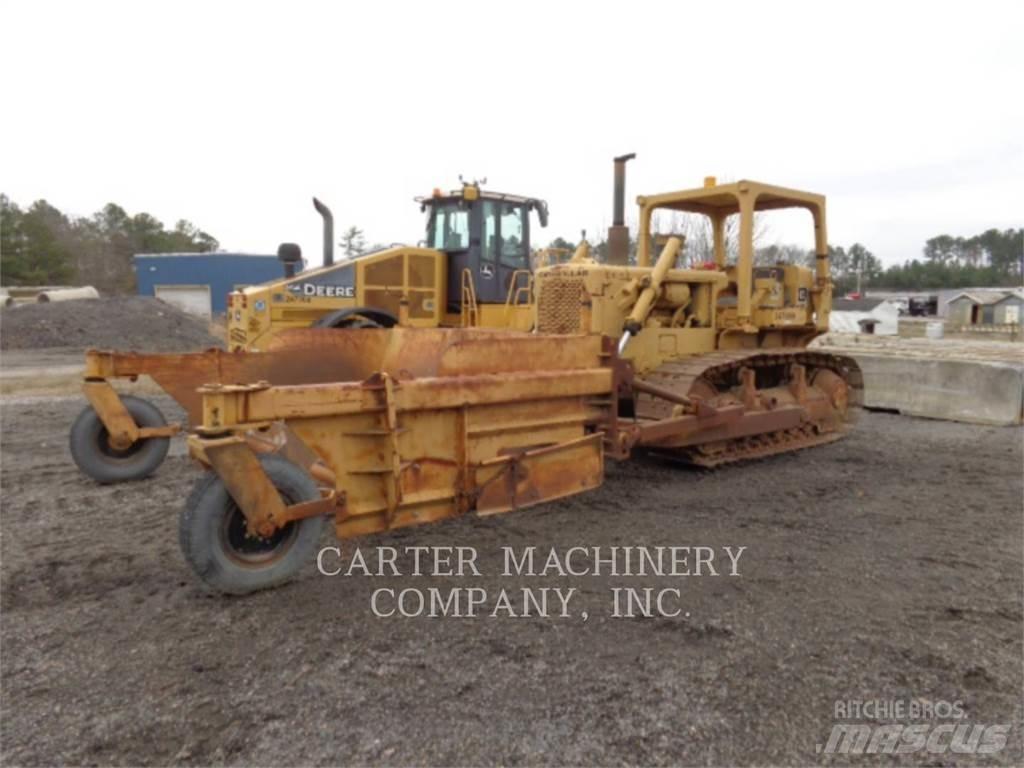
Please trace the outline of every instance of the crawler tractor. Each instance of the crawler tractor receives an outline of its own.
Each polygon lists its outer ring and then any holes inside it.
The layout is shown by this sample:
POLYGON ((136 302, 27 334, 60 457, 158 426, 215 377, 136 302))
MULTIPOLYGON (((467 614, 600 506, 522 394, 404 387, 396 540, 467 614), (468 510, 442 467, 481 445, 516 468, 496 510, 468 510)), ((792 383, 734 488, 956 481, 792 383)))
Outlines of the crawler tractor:
POLYGON ((842 436, 860 399, 860 373, 853 360, 808 350, 808 342, 827 329, 831 298, 823 196, 747 181, 719 185, 709 178, 701 188, 640 198, 636 266, 629 265, 629 235, 624 223, 625 156, 615 160, 614 216, 607 263, 592 261, 582 246, 568 263, 540 269, 535 276, 535 333, 457 328, 419 328, 401 316, 396 327, 305 328, 290 349, 328 361, 340 378, 319 383, 215 382, 201 388, 201 424, 189 438, 190 455, 209 470, 190 494, 179 522, 182 552, 201 581, 214 590, 236 594, 271 587, 291 577, 314 552, 327 515, 332 515, 337 536, 346 538, 473 513, 489 516, 599 487, 606 457, 622 460, 643 449, 707 467, 821 444, 842 436), (794 207, 808 210, 815 237, 815 269, 785 264, 753 266, 753 225, 755 212, 794 207), (653 214, 662 209, 708 216, 714 240, 714 261, 696 268, 680 267, 683 238, 667 237, 654 258, 653 214), (726 220, 738 216, 739 244, 734 264, 727 259, 726 220))
POLYGON ((709 177, 702 188, 640 197, 636 266, 627 266, 628 234, 623 223, 624 165, 631 156, 616 159, 615 221, 609 232, 610 253, 607 264, 576 258, 566 264, 539 270, 535 278, 538 334, 597 334, 617 338, 617 354, 630 365, 631 397, 620 399, 618 417, 632 419, 639 431, 660 435, 668 427, 660 422, 711 407, 741 414, 745 417, 700 434, 668 436, 656 448, 705 467, 829 441, 839 437, 847 417, 847 398, 859 395, 860 377, 854 361, 808 350, 808 343, 828 329, 832 298, 827 245, 824 196, 750 181, 722 184, 709 177), (784 263, 754 267, 754 214, 788 208, 806 209, 814 232, 815 269, 784 263), (667 237, 657 259, 652 258, 654 215, 661 210, 705 215, 712 233, 714 261, 695 268, 678 268, 684 242, 682 237, 667 237), (726 223, 733 215, 739 220, 735 263, 727 263, 726 223), (811 417, 796 418, 796 404, 811 417))

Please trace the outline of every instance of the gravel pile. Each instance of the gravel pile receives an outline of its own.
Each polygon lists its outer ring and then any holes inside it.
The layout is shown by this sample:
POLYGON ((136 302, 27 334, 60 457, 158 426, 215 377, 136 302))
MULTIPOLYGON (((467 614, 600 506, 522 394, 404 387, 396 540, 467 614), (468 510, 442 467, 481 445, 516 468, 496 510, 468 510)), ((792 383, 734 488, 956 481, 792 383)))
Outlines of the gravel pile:
POLYGON ((159 352, 187 352, 222 346, 222 342, 210 333, 208 322, 184 312, 155 298, 139 296, 117 296, 98 299, 22 305, 0 310, 0 349, 91 348, 159 352))

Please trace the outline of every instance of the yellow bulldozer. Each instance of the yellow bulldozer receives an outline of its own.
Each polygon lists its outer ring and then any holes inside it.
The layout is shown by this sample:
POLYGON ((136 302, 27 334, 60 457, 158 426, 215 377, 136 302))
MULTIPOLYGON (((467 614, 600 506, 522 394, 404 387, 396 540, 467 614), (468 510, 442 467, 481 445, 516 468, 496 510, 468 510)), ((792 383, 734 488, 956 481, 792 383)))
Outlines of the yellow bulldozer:
MULTIPOLYGON (((487 225, 476 225, 485 206, 510 202, 488 199, 472 188, 426 201, 436 246, 456 232, 467 249, 395 249, 390 279, 368 277, 358 261, 353 264, 355 304, 330 322, 279 316, 264 350, 145 357, 158 382, 186 407, 195 429, 189 437, 189 455, 209 470, 189 496, 179 522, 182 551, 199 579, 215 591, 242 593, 273 586, 291 577, 314 550, 327 515, 333 516, 337 536, 346 538, 473 513, 486 516, 594 489, 602 483, 604 462, 645 450, 706 467, 824 444, 843 435, 861 398, 861 376, 855 361, 807 348, 827 327, 832 298, 823 196, 751 181, 720 184, 710 177, 700 188, 639 197, 635 260, 624 214, 625 166, 631 155, 617 158, 607 259, 597 262, 583 242, 568 262, 536 269, 522 303, 507 300, 523 262, 506 264, 505 283, 488 295, 499 313, 521 305, 529 318, 489 329, 467 320, 467 293, 459 277, 459 301, 452 302, 453 276, 500 265, 481 256, 490 248, 487 225), (754 266, 754 215, 783 208, 805 209, 815 242, 814 268, 790 264, 754 266), (659 210, 706 216, 713 240, 713 259, 687 267, 684 237, 654 235, 652 221, 659 210), (480 235, 480 261, 441 268, 438 254, 472 253, 474 231, 480 235), (410 279, 417 256, 432 259, 433 289, 410 279), (734 259, 725 236, 730 216, 739 225, 734 259), (434 291, 432 308, 411 293, 420 287, 434 291), (396 310, 384 321, 373 315, 387 299, 396 310), (465 214, 463 225, 450 223, 449 214, 465 214), (435 314, 416 318, 413 305, 435 314)), ((111 399, 104 375, 116 375, 117 353, 93 353, 85 387, 94 411, 96 446, 130 466, 132 446, 168 440, 162 426, 111 399)), ((516 198, 523 219, 531 202, 516 198)), ((281 310, 302 303, 280 300, 281 310)))
POLYGON ((653 449, 706 467, 823 443, 841 436, 848 418, 850 398, 859 399, 860 376, 854 361, 808 350, 808 343, 828 329, 832 290, 829 272, 825 201, 821 195, 750 181, 720 184, 710 176, 701 188, 639 197, 636 266, 628 265, 629 234, 624 222, 624 166, 632 155, 616 158, 614 209, 607 262, 599 263, 578 252, 570 262, 538 271, 535 277, 537 334, 593 334, 617 339, 616 354, 627 366, 627 384, 620 386, 614 434, 625 432, 625 446, 611 446, 623 455, 638 441, 653 449), (785 263, 754 267, 755 216, 761 212, 789 208, 805 209, 814 234, 815 268, 785 263), (706 216, 713 240, 713 261, 691 268, 680 268, 684 238, 656 236, 651 230, 655 214, 664 210, 706 216), (739 219, 735 262, 727 262, 726 226, 730 216, 739 219), (716 426, 691 417, 710 407, 723 419, 725 413, 743 414, 716 426), (656 260, 651 253, 659 239, 665 242, 656 260))

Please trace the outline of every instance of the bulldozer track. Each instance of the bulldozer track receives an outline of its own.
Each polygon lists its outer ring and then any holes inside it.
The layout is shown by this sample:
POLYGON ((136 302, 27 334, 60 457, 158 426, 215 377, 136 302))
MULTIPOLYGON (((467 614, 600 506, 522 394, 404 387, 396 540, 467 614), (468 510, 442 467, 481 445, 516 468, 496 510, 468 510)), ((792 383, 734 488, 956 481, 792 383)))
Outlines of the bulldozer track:
POLYGON ((801 428, 768 433, 721 443, 711 443, 699 446, 687 451, 678 452, 676 457, 690 464, 706 468, 715 468, 728 464, 759 459, 783 453, 787 453, 814 447, 836 441, 845 435, 844 431, 817 433, 810 427, 805 426, 801 428))
MULTIPOLYGON (((808 448, 835 441, 843 436, 854 415, 853 407, 863 402, 863 379, 859 368, 852 358, 802 349, 721 351, 665 363, 642 377, 644 381, 686 396, 706 398, 727 392, 737 384, 742 368, 754 369, 758 390, 785 382, 792 364, 805 365, 810 382, 817 371, 830 370, 840 376, 848 385, 848 406, 843 422, 838 428, 809 421, 795 428, 655 452, 687 463, 709 468, 808 448)), ((636 401, 636 414, 639 419, 664 419, 673 415, 674 404, 665 400, 641 394, 636 401)))

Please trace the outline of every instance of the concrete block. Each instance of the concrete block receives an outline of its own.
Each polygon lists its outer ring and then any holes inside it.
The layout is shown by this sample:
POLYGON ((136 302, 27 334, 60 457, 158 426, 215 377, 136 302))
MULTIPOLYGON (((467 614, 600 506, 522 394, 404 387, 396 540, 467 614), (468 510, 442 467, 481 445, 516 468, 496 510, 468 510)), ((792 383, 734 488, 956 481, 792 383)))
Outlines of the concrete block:
POLYGON ((895 409, 904 414, 972 423, 999 425, 1021 424, 1024 410, 1024 364, 872 355, 849 349, 835 351, 851 355, 862 368, 864 379, 864 404, 868 407, 895 409))

